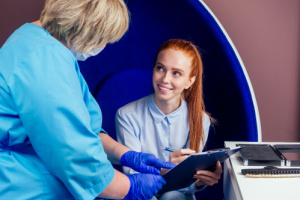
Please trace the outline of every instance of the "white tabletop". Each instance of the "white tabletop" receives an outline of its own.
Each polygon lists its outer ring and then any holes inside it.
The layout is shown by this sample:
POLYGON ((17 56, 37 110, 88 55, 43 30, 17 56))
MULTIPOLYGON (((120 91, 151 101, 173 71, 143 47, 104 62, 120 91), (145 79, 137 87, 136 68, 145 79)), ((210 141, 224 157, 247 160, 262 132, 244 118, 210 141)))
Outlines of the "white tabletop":
MULTIPOLYGON (((239 153, 236 153, 229 158, 231 159, 227 159, 224 165, 224 194, 226 200, 240 199, 247 200, 293 200, 300 200, 300 178, 249 178, 241 173, 241 169, 259 168, 263 168, 263 166, 244 166, 242 162, 239 158, 239 153)), ((227 142, 226 140, 225 145, 227 147, 234 148, 237 146, 234 144, 246 144, 250 142, 227 142)), ((251 142, 253 144, 286 144, 287 143, 275 142, 251 142)), ((288 144, 295 144, 300 144, 300 143, 288 143, 288 144)), ((300 168, 300 167, 291 167, 294 168, 300 168)))

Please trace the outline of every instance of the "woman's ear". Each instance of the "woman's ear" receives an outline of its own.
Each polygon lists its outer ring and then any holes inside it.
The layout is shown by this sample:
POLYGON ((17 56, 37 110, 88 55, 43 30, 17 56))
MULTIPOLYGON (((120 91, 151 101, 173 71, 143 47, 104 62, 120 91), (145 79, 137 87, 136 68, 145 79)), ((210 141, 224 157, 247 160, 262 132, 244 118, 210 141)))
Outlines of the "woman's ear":
POLYGON ((190 79, 188 83, 185 88, 186 89, 187 89, 195 82, 196 76, 194 76, 191 78, 190 79))

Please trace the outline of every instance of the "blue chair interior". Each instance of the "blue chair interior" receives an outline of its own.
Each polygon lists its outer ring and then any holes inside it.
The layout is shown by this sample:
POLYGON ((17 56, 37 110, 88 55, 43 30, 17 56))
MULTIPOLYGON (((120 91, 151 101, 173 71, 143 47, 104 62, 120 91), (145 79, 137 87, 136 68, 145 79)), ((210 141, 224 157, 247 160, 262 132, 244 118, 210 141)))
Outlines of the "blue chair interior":
MULTIPOLYGON (((98 55, 80 63, 80 69, 88 84, 91 92, 98 102, 101 108, 103 116, 103 127, 115 140, 115 113, 118 108, 130 102, 143 97, 153 92, 152 81, 152 70, 156 53, 161 44, 169 39, 176 38, 189 40, 199 47, 204 67, 204 75, 203 90, 206 109, 217 122, 210 132, 205 149, 211 149, 224 147, 224 141, 258 141, 258 130, 254 105, 248 83, 236 54, 225 35, 213 17, 202 2, 197 0, 126 0, 131 16, 130 27, 121 40, 116 43, 107 45, 105 49, 98 55)), ((219 183, 195 194, 198 199, 223 199, 223 179, 219 183)), ((119 166, 114 166, 120 170, 119 166)))

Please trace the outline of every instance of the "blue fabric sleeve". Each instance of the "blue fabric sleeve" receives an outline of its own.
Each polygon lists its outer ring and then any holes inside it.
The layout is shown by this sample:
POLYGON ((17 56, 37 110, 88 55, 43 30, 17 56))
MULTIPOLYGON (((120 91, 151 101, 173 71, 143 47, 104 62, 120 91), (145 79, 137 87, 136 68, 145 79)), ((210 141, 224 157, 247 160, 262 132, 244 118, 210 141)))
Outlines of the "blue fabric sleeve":
MULTIPOLYGON (((119 109, 117 112, 115 120, 117 137, 118 142, 126 146, 132 150, 134 151, 141 152, 141 143, 138 138, 138 137, 135 133, 133 125, 130 124, 130 119, 127 118, 130 117, 126 115, 126 116, 121 112, 123 111, 119 109)), ((130 174, 139 173, 134 170, 128 167, 123 167, 123 172, 126 174, 130 174)))
MULTIPOLYGON (((87 109, 89 110, 90 118, 91 118, 90 122, 92 130, 97 134, 101 133, 100 132, 108 134, 107 133, 101 126, 102 122, 102 115, 101 110, 97 102, 90 92, 87 84, 81 73, 79 73, 79 78, 80 84, 82 88, 83 92, 84 100, 86 104, 87 109)), ((79 68, 76 69, 79 71, 79 68)))
POLYGON ((95 120, 95 114, 89 112, 87 106, 90 108, 95 106, 95 102, 84 99, 83 93, 88 91, 84 83, 79 76, 79 72, 74 69, 78 62, 67 52, 68 50, 56 45, 37 48, 28 54, 15 70, 8 82, 8 86, 22 122, 26 133, 27 133, 34 149, 49 171, 64 184, 76 199, 93 199, 98 195, 106 188, 113 178, 114 174, 114 170, 105 153, 98 134, 101 128, 96 128, 95 124, 100 122, 91 120, 91 115, 95 120), (87 105, 91 103, 94 105, 87 105))
POLYGON ((189 194, 193 194, 206 188, 207 186, 208 185, 204 185, 198 188, 197 189, 194 182, 193 184, 192 184, 188 187, 181 189, 178 190, 182 192, 182 193, 189 194))

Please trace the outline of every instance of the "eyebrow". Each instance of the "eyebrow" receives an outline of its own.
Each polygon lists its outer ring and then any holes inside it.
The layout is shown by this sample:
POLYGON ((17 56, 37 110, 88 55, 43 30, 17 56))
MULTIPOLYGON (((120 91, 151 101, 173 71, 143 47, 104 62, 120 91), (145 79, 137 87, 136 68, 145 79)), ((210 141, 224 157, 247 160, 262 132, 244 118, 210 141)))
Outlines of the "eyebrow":
POLYGON ((160 65, 165 66, 165 65, 159 62, 156 62, 155 65, 160 65))
MULTIPOLYGON (((178 72, 184 73, 184 70, 183 70, 179 68, 173 68, 170 70, 175 71, 180 71, 178 72)), ((166 66, 162 63, 158 62, 154 64, 156 65, 154 66, 159 65, 160 65, 164 67, 166 66)))
POLYGON ((172 68, 172 71, 178 71, 182 73, 184 73, 184 70, 177 68, 172 68))

